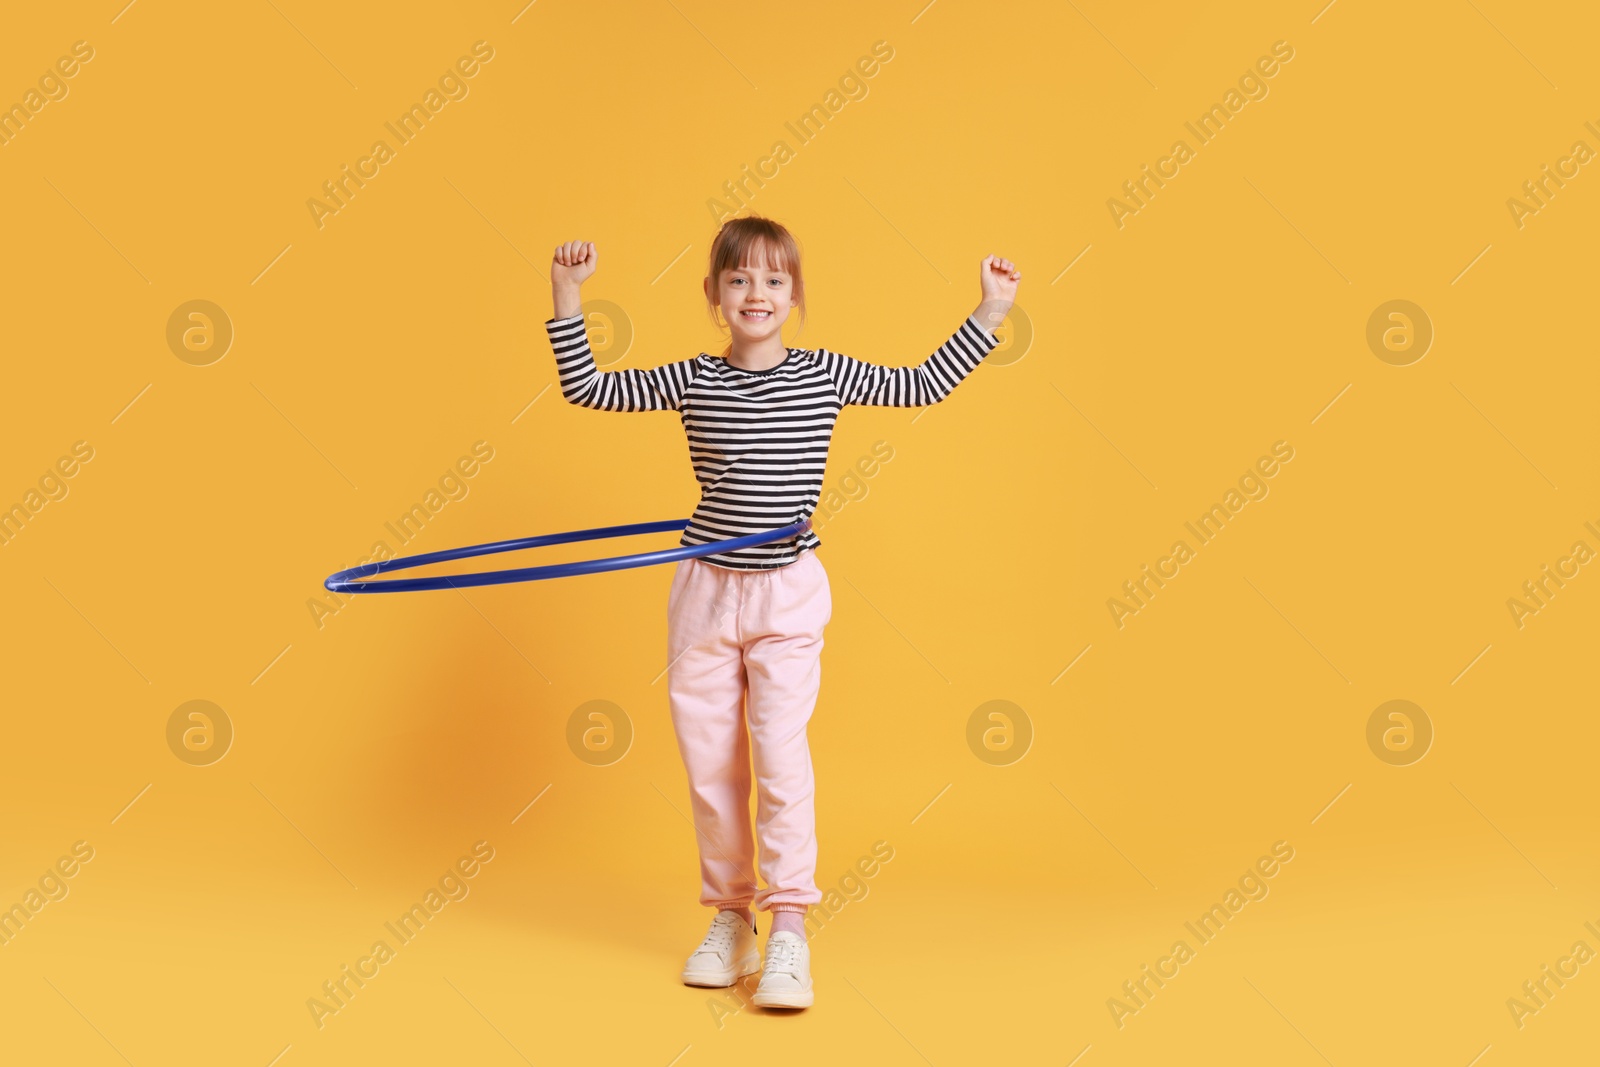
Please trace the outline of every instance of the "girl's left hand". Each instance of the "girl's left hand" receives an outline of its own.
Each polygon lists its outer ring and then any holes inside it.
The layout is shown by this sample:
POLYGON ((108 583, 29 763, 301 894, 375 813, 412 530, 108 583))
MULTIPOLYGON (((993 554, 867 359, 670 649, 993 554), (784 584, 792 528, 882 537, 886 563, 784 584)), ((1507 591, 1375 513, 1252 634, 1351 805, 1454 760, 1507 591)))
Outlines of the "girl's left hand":
POLYGON ((997 302, 1009 306, 1014 303, 1020 275, 1012 261, 991 254, 984 259, 980 268, 981 274, 982 302, 986 303, 997 302))

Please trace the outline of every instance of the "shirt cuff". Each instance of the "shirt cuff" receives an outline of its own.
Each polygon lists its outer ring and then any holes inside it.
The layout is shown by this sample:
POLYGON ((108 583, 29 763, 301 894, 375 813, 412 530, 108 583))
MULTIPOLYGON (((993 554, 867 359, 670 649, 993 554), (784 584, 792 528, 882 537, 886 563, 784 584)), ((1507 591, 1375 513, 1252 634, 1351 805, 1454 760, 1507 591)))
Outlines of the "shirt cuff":
POLYGON ((584 318, 583 313, 580 312, 565 318, 552 318, 545 320, 545 326, 551 327, 568 324, 576 321, 580 321, 584 318))
POLYGON ((993 346, 997 345, 998 341, 995 337, 994 333, 981 322, 975 313, 969 316, 967 321, 971 323, 976 330, 993 346))

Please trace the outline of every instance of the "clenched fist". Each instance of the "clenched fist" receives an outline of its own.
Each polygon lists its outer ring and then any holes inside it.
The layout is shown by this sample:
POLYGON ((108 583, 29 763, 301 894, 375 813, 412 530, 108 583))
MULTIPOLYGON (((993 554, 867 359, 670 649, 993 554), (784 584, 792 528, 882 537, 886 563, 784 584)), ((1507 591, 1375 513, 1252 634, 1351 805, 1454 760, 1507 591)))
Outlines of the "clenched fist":
POLYGON ((574 240, 556 247, 551 268, 551 281, 553 286, 577 288, 593 274, 597 267, 597 251, 593 242, 574 240))
POLYGON ((974 314, 980 324, 991 334, 1000 326, 1014 303, 1020 278, 1020 272, 1011 261, 991 254, 984 259, 980 266, 981 299, 974 314))
POLYGON ((989 255, 982 261, 980 279, 983 302, 1002 301, 1008 306, 1014 303, 1020 274, 1011 261, 994 255, 989 255))

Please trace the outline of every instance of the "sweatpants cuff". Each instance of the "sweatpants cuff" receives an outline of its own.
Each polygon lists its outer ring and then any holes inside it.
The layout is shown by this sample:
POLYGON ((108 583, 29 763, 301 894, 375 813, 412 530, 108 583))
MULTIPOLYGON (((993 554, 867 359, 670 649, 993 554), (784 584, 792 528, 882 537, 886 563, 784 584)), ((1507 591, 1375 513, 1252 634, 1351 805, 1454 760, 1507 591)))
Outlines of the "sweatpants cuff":
POLYGON ((789 911, 796 912, 804 914, 809 911, 810 905, 801 903, 788 903, 780 902, 769 905, 768 912, 789 911))

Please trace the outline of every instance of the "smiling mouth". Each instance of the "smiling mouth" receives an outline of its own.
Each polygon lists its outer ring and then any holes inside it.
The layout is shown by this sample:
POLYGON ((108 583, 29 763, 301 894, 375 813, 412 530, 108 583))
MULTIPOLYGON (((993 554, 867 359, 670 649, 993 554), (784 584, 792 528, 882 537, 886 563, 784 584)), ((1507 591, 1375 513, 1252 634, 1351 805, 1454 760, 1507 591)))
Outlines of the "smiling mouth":
POLYGON ((749 321, 767 321, 771 316, 771 311, 754 311, 746 310, 740 312, 741 317, 749 321))

